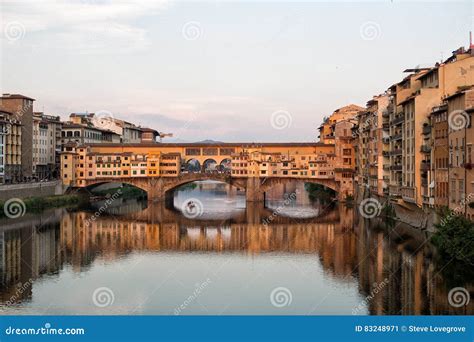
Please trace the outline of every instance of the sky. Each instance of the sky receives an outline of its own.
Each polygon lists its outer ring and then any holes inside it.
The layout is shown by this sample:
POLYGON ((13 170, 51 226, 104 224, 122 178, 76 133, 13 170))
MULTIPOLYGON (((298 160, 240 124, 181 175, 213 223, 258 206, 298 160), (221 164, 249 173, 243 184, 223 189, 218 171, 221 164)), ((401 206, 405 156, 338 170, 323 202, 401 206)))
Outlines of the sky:
POLYGON ((418 2, 382 1, 360 2, 227 1, 77 0, 0 0, 0 92, 5 93, 19 93, 36 99, 34 110, 67 118, 70 113, 108 111, 115 117, 175 135, 163 141, 198 141, 206 139, 233 142, 315 141, 322 118, 331 114, 335 109, 351 103, 363 106, 374 95, 382 93, 391 85, 403 79, 405 68, 428 67, 451 55, 452 50, 469 45, 469 31, 473 30, 474 15, 472 1, 450 2, 418 2))

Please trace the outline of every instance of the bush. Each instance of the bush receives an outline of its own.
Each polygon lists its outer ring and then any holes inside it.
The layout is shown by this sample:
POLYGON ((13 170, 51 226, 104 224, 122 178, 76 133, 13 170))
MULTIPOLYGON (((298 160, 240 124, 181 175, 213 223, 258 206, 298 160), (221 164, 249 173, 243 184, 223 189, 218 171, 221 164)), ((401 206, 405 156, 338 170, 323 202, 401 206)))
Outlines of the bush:
POLYGON ((436 233, 432 236, 432 241, 441 254, 462 262, 468 263, 472 265, 474 262, 474 222, 468 220, 462 216, 458 215, 448 209, 444 214, 441 223, 434 225, 437 229, 436 233))

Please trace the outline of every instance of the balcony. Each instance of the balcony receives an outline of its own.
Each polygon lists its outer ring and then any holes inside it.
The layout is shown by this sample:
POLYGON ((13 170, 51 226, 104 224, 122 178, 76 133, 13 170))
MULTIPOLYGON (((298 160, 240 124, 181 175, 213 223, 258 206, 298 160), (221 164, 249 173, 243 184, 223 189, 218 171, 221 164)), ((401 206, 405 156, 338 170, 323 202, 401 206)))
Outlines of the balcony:
POLYGON ((423 126, 422 131, 423 134, 426 135, 431 134, 431 126, 427 125, 425 126, 423 126))
POLYGON ((390 152, 388 151, 383 151, 382 154, 383 156, 388 157, 390 154, 390 152))
POLYGON ((391 137, 392 141, 399 140, 403 139, 402 138, 402 134, 401 133, 399 134, 394 135, 391 137))
POLYGON ((420 165, 420 170, 423 171, 429 171, 430 169, 430 163, 426 162, 422 162, 420 165))
POLYGON ((402 155, 402 149, 394 149, 396 150, 392 150, 390 153, 390 155, 394 156, 397 155, 402 155))
POLYGON ((383 139, 382 137, 382 141, 384 144, 388 144, 390 142, 390 138, 388 137, 384 137, 383 139))
POLYGON ((404 116, 399 116, 397 117, 389 123, 391 124, 389 125, 398 125, 404 122, 404 116))
POLYGON ((384 131, 388 131, 390 128, 390 124, 388 123, 384 123, 383 122, 382 127, 384 131))
POLYGON ((400 190, 399 186, 395 185, 389 185, 389 192, 390 196, 399 196, 400 194, 400 190))
POLYGON ((389 168, 393 171, 402 171, 402 167, 403 169, 402 165, 393 165, 389 168))
POLYGON ((420 149, 420 152, 423 153, 430 153, 431 151, 431 146, 426 145, 422 145, 420 149))
POLYGON ((403 199, 404 200, 408 202, 416 202, 416 196, 415 198, 416 188, 414 187, 401 187, 401 195, 403 199))

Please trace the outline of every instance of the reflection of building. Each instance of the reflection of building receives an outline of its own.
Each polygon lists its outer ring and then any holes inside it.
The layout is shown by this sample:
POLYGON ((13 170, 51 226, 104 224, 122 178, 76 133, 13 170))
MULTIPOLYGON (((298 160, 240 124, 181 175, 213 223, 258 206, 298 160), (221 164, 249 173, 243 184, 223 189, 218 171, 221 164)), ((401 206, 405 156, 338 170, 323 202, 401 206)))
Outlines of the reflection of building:
MULTIPOLYGON (((26 223, 26 226, 19 228, 12 228, 5 224, 0 234, 0 300, 13 304, 31 297, 32 293, 32 287, 34 280, 43 274, 53 274, 59 271, 61 265, 59 233, 59 225, 54 223, 48 224, 43 224, 41 228, 37 228, 31 227, 31 223, 26 223)), ((48 219, 54 221, 56 216, 49 213, 48 219)))

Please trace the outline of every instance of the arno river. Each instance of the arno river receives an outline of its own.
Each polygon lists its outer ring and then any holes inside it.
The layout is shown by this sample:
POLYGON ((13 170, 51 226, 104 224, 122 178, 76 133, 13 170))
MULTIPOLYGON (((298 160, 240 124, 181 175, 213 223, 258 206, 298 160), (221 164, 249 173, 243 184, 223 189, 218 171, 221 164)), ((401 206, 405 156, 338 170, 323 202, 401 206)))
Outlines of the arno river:
POLYGON ((455 287, 464 287, 472 291, 472 284, 468 284, 435 261, 434 250, 421 232, 399 224, 389 229, 373 220, 369 222, 358 215, 356 207, 322 205, 310 200, 303 184, 297 183, 276 189, 268 196, 266 205, 245 205, 245 195, 223 184, 200 182, 177 191, 171 204, 155 203, 134 199, 115 199, 104 211, 104 202, 96 202, 92 208, 77 210, 54 209, 35 215, 28 214, 17 220, 1 220, 1 268, 0 309, 2 314, 162 314, 166 315, 223 314, 314 314, 378 315, 385 314, 474 314, 473 303, 457 308, 448 302, 448 292, 455 287), (184 203, 192 198, 201 211, 198 215, 183 215, 184 203))

